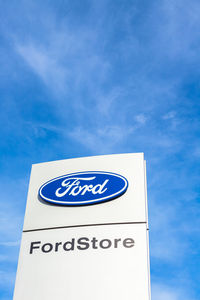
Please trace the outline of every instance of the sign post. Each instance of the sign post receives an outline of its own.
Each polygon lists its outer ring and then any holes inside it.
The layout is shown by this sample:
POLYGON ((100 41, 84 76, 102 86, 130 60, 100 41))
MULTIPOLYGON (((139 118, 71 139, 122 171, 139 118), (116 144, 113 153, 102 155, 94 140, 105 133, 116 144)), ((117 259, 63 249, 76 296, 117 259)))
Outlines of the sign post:
POLYGON ((134 299, 143 300, 150 300, 149 258, 148 243, 148 230, 145 163, 142 152, 137 154, 124 154, 90 157, 57 161, 33 165, 31 175, 24 224, 14 296, 14 300, 80 300, 122 300, 130 300, 134 299))

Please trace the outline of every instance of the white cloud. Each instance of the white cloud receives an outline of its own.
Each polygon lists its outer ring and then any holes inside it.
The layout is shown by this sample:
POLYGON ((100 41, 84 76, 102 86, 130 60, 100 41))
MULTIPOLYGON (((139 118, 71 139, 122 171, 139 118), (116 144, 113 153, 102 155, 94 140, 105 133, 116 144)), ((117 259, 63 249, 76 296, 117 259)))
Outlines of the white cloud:
POLYGON ((144 125, 146 123, 147 119, 145 115, 143 114, 139 114, 137 115, 136 115, 135 119, 140 125, 144 125))
POLYGON ((21 245, 20 244, 20 240, 16 241, 12 241, 4 242, 0 242, 0 245, 8 247, 13 247, 21 245))
POLYGON ((26 191, 25 186, 27 188, 28 182, 26 178, 15 180, 10 178, 6 182, 5 178, 0 177, 1 181, 0 179, 1 197, 2 199, 6 199, 6 201, 0 201, 0 241, 1 245, 8 246, 18 246, 21 236, 23 221, 23 215, 24 207, 26 196, 26 191), (12 185, 12 192, 9 192, 12 185), (14 194, 14 200, 13 197, 13 192, 14 194), (23 196, 23 201, 21 200, 23 196))
POLYGON ((182 1, 164 0, 161 3, 161 11, 163 14, 163 26, 160 26, 160 37, 162 41, 165 40, 166 51, 168 51, 168 55, 174 58, 175 57, 180 59, 184 58, 186 61, 194 59, 199 52, 198 48, 194 46, 194 42, 198 37, 198 29, 200 24, 199 20, 200 6, 199 1, 191 1, 189 7, 186 0, 182 1), (162 33, 165 32, 165 34, 162 33))
POLYGON ((194 148, 193 153, 193 154, 196 158, 200 158, 200 147, 198 146, 194 148))
POLYGON ((19 53, 35 73, 43 80, 46 85, 53 89, 61 91, 67 87, 67 70, 58 62, 57 58, 52 56, 48 51, 48 49, 40 46, 41 45, 27 44, 17 44, 16 47, 17 52, 19 53))
POLYGON ((175 111, 171 111, 166 114, 162 116, 164 117, 161 117, 165 120, 172 119, 175 117, 176 113, 175 111))
POLYGON ((89 89, 93 89, 94 84, 102 83, 105 79, 110 67, 109 63, 97 50, 97 42, 98 32, 101 28, 95 31, 89 28, 86 28, 80 32, 79 30, 69 30, 67 24, 57 23, 53 16, 48 15, 46 19, 44 27, 40 28, 43 38, 38 41, 37 37, 33 35, 26 38, 25 39, 18 35, 12 36, 15 46, 16 51, 24 60, 29 66, 33 72, 38 75, 50 90, 58 93, 62 92, 61 96, 67 95, 71 88, 74 88, 79 90, 82 84, 86 85, 89 89))
POLYGON ((71 132, 69 134, 71 137, 79 142, 89 149, 98 153, 103 153, 107 151, 110 152, 114 151, 116 146, 130 134, 133 132, 134 128, 132 127, 128 127, 128 128, 120 126, 116 126, 112 125, 114 126, 106 126, 98 128, 91 130, 90 131, 81 127, 77 127, 71 132))
MULTIPOLYGON (((178 203, 174 202, 172 207, 170 202, 164 200, 166 196, 161 199, 155 199, 151 192, 151 199, 149 199, 150 205, 151 203, 150 210, 150 254, 152 258, 157 260, 157 262, 166 262, 170 264, 183 260, 188 252, 190 247, 189 242, 185 235, 186 233, 183 227, 183 223, 178 213, 179 207, 178 203), (183 240, 183 236, 185 236, 184 243, 183 240)), ((157 189, 160 189, 159 185, 157 189)), ((160 173, 157 174, 160 176, 160 173)))
POLYGON ((192 300, 194 298, 192 298, 188 295, 186 293, 183 286, 181 289, 177 287, 177 284, 175 287, 171 287, 164 285, 157 284, 153 284, 152 287, 152 300, 188 300, 188 299, 192 300))
POLYGON ((8 256, 4 255, 0 255, 0 262, 6 261, 8 258, 8 256))
POLYGON ((123 92, 120 88, 116 87, 115 89, 115 87, 112 89, 106 94, 102 91, 98 93, 97 94, 95 101, 96 103, 96 108, 99 114, 100 114, 107 117, 111 116, 112 112, 113 114, 113 110, 116 112, 116 108, 115 111, 114 108, 116 104, 120 97, 122 97, 123 92))
POLYGON ((0 271, 0 287, 4 287, 2 288, 13 286, 15 279, 15 274, 14 272, 10 272, 0 271))

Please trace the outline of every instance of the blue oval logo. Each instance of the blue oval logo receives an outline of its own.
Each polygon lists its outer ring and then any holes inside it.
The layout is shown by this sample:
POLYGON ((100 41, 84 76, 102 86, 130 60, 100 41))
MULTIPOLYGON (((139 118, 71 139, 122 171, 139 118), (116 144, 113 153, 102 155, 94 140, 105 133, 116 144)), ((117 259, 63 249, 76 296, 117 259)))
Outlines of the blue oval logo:
POLYGON ((51 203, 62 205, 75 206, 95 204, 115 199, 125 193, 128 187, 128 182, 126 178, 118 174, 107 172, 93 171, 88 172, 81 172, 77 173, 69 174, 55 178, 47 182, 40 187, 39 192, 39 196, 44 200, 51 203))

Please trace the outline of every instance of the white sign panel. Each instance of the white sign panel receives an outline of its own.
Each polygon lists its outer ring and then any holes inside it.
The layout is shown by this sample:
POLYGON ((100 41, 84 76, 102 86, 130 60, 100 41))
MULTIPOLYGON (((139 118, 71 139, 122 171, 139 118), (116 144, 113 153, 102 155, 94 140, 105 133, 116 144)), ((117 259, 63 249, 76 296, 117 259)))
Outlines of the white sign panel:
POLYGON ((127 300, 136 299, 145 300, 150 299, 147 210, 146 205, 146 189, 145 166, 143 155, 139 153, 102 156, 65 160, 34 165, 32 170, 29 189, 23 234, 14 296, 14 300, 56 300, 108 300, 112 299, 119 300, 123 299, 127 300))
POLYGON ((137 154, 125 154, 101 156, 73 159, 57 161, 33 165, 31 174, 26 211, 24 226, 24 230, 27 230, 74 225, 108 223, 131 222, 147 222, 146 201, 146 192, 144 168, 144 163, 143 153, 137 154), (42 185, 55 178, 70 174, 81 172, 109 172, 123 176, 128 180, 128 190, 121 196, 112 201, 106 202, 98 205, 94 205, 79 207, 65 207, 57 205, 48 205, 38 196, 38 192, 42 185))

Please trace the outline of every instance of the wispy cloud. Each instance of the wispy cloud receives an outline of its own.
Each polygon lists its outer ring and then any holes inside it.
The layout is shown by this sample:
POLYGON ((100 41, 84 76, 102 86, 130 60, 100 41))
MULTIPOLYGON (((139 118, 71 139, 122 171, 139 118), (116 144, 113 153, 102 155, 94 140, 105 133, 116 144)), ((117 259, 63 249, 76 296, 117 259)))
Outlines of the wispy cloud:
POLYGON ((98 54, 96 50, 97 36, 95 31, 87 28, 82 32, 70 31, 67 25, 60 23, 59 26, 54 18, 56 16, 52 16, 52 18, 46 18, 46 26, 39 29, 42 31, 45 36, 44 40, 38 40, 37 37, 31 36, 24 40, 20 35, 11 35, 17 52, 27 64, 33 72, 39 76, 48 88, 58 94, 57 99, 61 96, 70 94, 71 89, 79 89, 83 84, 87 85, 89 89, 92 89, 94 85, 94 80, 97 84, 103 82, 107 73, 109 70, 109 62, 100 53, 98 54))
POLYGON ((112 152, 113 152, 115 148, 118 145, 125 139, 133 132, 134 128, 128 127, 130 128, 123 128, 120 126, 105 126, 101 128, 97 128, 91 131, 80 127, 75 128, 73 131, 69 133, 70 136, 78 142, 83 144, 86 147, 92 150, 93 151, 97 151, 97 148, 99 153, 112 152))
POLYGON ((143 114, 139 114, 137 115, 136 115, 135 119, 139 124, 144 125, 146 123, 147 119, 145 115, 143 114))
POLYGON ((17 52, 20 54, 25 61, 30 67, 44 82, 47 86, 53 90, 58 91, 68 90, 67 73, 67 68, 62 67, 61 63, 58 62, 56 57, 51 56, 51 53, 48 52, 48 49, 41 49, 41 46, 37 45, 29 44, 28 45, 24 44, 18 44, 16 47, 17 52))
POLYGON ((20 244, 20 240, 16 241, 12 241, 4 242, 0 242, 0 245, 4 246, 11 247, 19 246, 20 244))
POLYGON ((188 296, 190 299, 190 300, 194 300, 194 298, 190 298, 192 297, 188 295, 185 290, 184 287, 176 287, 178 286, 170 287, 165 285, 153 284, 152 289, 152 300, 180 300, 180 299, 184 300, 188 300, 188 296))
POLYGON ((3 288, 7 287, 7 288, 14 284, 15 278, 15 273, 13 272, 0 271, 0 287, 5 287, 3 288))
POLYGON ((177 112, 171 111, 169 112, 162 116, 164 117, 161 117, 165 120, 173 119, 175 117, 176 113, 177 112))
POLYGON ((185 238, 185 242, 183 244, 182 238, 185 233, 181 228, 182 224, 179 217, 176 215, 177 211, 177 207, 172 208, 169 204, 164 202, 156 201, 156 203, 152 203, 152 198, 151 200, 151 216, 150 223, 151 253, 151 257, 158 260, 163 261, 170 263, 176 262, 182 260, 187 254, 190 249, 189 244, 189 240, 185 238))

